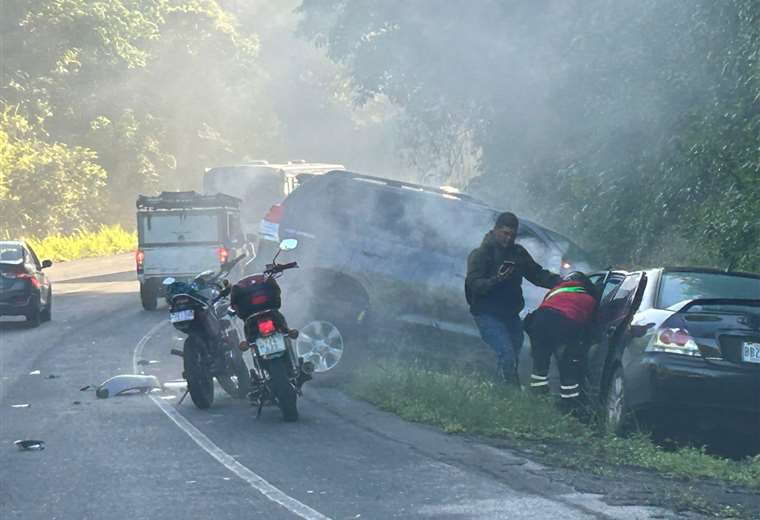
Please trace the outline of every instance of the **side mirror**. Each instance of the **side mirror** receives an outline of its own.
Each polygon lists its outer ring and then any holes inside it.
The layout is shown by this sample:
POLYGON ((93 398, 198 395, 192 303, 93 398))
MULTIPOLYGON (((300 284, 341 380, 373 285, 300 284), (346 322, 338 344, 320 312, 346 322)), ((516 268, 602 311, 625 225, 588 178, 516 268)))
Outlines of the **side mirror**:
POLYGON ((169 286, 176 282, 176 279, 172 277, 168 277, 164 279, 162 283, 165 286, 169 286))
POLYGON ((51 260, 43 260, 41 264, 41 269, 45 269, 51 267, 53 264, 51 260))
POLYGON ((285 239, 280 242, 279 249, 282 251, 290 251, 296 249, 298 244, 298 240, 294 239, 285 239))

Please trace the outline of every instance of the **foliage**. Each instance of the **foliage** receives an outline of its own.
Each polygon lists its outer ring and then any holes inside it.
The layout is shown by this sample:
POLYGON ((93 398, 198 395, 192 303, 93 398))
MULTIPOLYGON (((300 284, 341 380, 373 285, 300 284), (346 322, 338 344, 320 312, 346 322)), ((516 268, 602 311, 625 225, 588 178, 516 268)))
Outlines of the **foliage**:
POLYGON ((56 261, 67 261, 90 257, 103 256, 135 251, 137 244, 136 233, 127 231, 117 225, 102 226, 95 232, 79 231, 69 235, 49 235, 42 239, 26 238, 39 257, 56 261))
POLYGON ((760 3, 753 0, 667 2, 662 0, 589 0, 446 2, 302 0, 303 30, 351 72, 360 101, 381 92, 403 107, 417 135, 413 146, 421 152, 458 145, 450 136, 467 127, 481 151, 482 175, 469 182, 469 190, 497 205, 552 224, 618 264, 695 263, 760 270, 760 205, 760 146, 760 3))
MULTIPOLYGON (((238 27, 236 20, 214 0, 55 0, 6 0, 0 20, 0 38, 3 42, 3 58, 0 64, 0 111, 6 114, 2 130, 14 143, 17 163, 3 162, 0 178, 15 177, 11 192, 0 192, 0 201, 10 214, 18 208, 26 213, 24 232, 70 232, 79 227, 103 222, 131 222, 136 194, 175 187, 197 187, 205 164, 246 154, 257 137, 250 123, 256 116, 257 77, 249 73, 257 55, 257 38, 238 27), (41 168, 50 163, 69 166, 72 161, 82 166, 49 190, 39 204, 30 204, 36 195, 33 179, 42 175, 41 168), (60 158, 37 161, 23 156, 23 149, 47 150, 48 158, 60 153, 60 158), (34 133, 7 130, 15 121, 23 121, 34 133), (67 207, 66 219, 57 214, 61 206, 67 207), (90 184, 89 192, 82 194, 80 184, 90 184), (100 200, 99 208, 91 204, 94 195, 100 200), (10 113, 19 119, 7 121, 10 113)), ((13 222, 4 218, 0 227, 6 229, 13 222)))

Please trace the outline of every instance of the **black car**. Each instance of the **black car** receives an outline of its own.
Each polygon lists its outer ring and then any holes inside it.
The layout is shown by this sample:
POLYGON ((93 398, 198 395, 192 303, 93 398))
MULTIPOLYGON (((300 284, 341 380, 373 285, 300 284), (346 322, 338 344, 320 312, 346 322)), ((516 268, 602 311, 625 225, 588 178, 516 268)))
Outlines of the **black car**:
POLYGON ((756 274, 689 268, 660 268, 637 272, 610 271, 593 275, 593 280, 603 288, 595 337, 587 355, 587 390, 591 399, 603 408, 609 429, 619 432, 625 430, 635 417, 649 424, 670 427, 675 423, 702 429, 718 427, 760 433, 760 275, 756 274))
MULTIPOLYGON (((277 230, 277 239, 294 238, 300 240, 298 249, 283 255, 282 261, 297 260, 301 269, 290 277, 283 286, 288 316, 303 316, 300 320, 293 318, 295 326, 304 326, 307 321, 313 322, 298 341, 300 352, 304 354, 312 348, 323 351, 323 343, 343 343, 344 336, 366 330, 363 322, 406 324, 474 337, 479 336, 468 310, 463 291, 467 257, 493 225, 498 211, 472 197, 447 189, 435 188, 337 170, 306 181, 265 217, 268 230, 277 230)), ((571 266, 558 244, 547 235, 547 230, 529 221, 522 220, 517 239, 544 267, 557 271, 589 267, 587 262, 578 267, 571 266)), ((264 270, 266 260, 271 258, 278 244, 262 236, 257 259, 248 267, 253 272, 264 270)), ((544 290, 526 283, 524 288, 527 307, 534 307, 543 296, 544 290)), ((585 262, 584 256, 576 246, 573 262, 585 262)))
POLYGON ((29 245, 20 241, 0 241, 0 315, 25 316, 30 325, 37 326, 43 321, 50 321, 52 313, 52 286, 42 270, 53 265, 50 260, 39 261, 35 253, 29 245))

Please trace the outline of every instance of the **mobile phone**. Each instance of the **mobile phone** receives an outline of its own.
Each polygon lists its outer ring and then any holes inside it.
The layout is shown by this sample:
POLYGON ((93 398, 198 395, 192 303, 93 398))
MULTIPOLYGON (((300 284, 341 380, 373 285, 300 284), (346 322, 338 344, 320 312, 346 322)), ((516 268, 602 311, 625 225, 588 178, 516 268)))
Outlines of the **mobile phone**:
POLYGON ((498 270, 498 275, 501 276, 507 275, 513 269, 516 264, 514 261, 503 261, 498 270))

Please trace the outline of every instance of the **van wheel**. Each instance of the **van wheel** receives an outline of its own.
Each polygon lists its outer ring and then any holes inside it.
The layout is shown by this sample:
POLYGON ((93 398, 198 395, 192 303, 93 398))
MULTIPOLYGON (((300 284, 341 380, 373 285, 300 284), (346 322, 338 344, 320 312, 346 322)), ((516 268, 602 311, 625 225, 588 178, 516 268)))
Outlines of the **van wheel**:
POLYGON ((140 292, 141 302, 144 309, 149 311, 153 311, 157 309, 158 299, 158 291, 154 283, 147 281, 140 284, 140 292))

